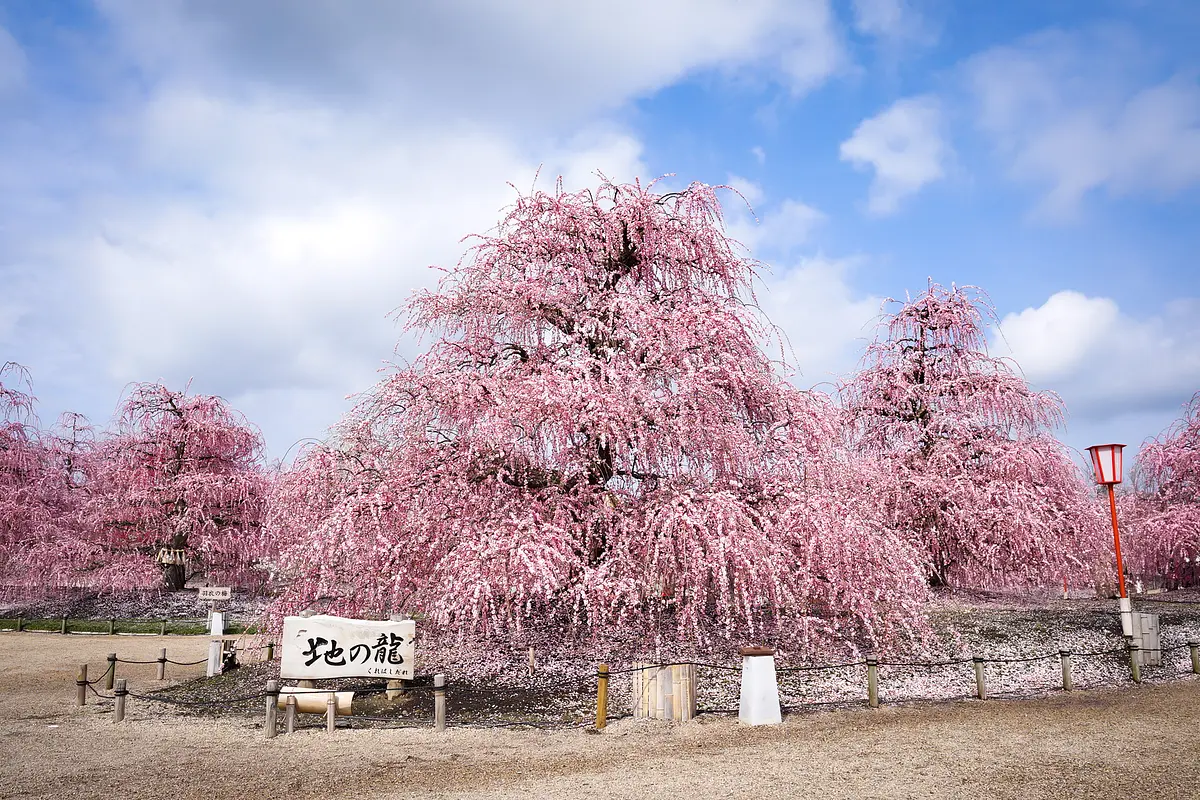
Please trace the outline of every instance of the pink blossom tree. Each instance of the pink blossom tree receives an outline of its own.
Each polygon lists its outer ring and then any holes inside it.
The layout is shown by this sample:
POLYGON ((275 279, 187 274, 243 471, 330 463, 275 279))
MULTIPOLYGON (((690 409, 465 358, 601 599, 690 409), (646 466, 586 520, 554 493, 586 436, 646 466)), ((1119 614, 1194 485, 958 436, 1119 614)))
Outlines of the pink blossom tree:
POLYGON ((945 288, 932 283, 920 296, 903 303, 880 324, 881 333, 868 348, 861 371, 842 388, 845 405, 854 418, 859 449, 879 459, 883 480, 871 489, 885 496, 890 520, 923 552, 931 585, 994 587, 1027 584, 1056 585, 1067 576, 1079 581, 1092 574, 1092 563, 1098 558, 1103 519, 1080 470, 1051 432, 1063 419, 1063 406, 1055 395, 1033 391, 1008 361, 988 355, 985 316, 996 318, 982 293, 970 287, 945 288))
POLYGON ((431 631, 496 640, 539 636, 596 642, 621 635, 669 646, 766 639, 788 645, 838 639, 876 643, 895 640, 919 626, 925 587, 911 547, 879 521, 880 509, 859 490, 864 466, 844 448, 839 412, 827 397, 794 390, 759 349, 772 331, 751 305, 755 263, 738 255, 724 233, 714 189, 699 184, 661 196, 647 186, 604 183, 593 193, 540 192, 520 197, 492 236, 482 237, 434 291, 418 292, 405 307, 409 327, 434 338, 429 349, 409 366, 397 367, 363 397, 325 443, 308 447, 280 480, 270 512, 287 589, 277 612, 295 611, 319 597, 332 598, 330 609, 350 614, 423 613, 431 631))
POLYGON ((42 495, 42 484, 45 465, 44 451, 38 435, 38 423, 34 408, 35 402, 28 370, 13 362, 5 362, 0 368, 0 584, 10 586, 21 583, 25 554, 33 540, 45 536, 52 519, 42 495))
POLYGON ((1200 392, 1186 406, 1182 417, 1159 436, 1146 442, 1139 451, 1133 470, 1134 492, 1126 505, 1125 539, 1128 563, 1134 573, 1165 578, 1172 585, 1194 585, 1200 576, 1197 561, 1200 557, 1200 392))
POLYGON ((87 478, 90 498, 87 513, 92 544, 101 543, 107 554, 107 566, 114 580, 125 586, 160 580, 169 590, 181 589, 190 574, 200 571, 217 580, 254 585, 261 581, 261 560, 268 555, 268 541, 261 531, 270 479, 262 460, 263 442, 260 434, 221 398, 174 391, 157 384, 136 384, 119 410, 114 431, 96 446, 87 478))

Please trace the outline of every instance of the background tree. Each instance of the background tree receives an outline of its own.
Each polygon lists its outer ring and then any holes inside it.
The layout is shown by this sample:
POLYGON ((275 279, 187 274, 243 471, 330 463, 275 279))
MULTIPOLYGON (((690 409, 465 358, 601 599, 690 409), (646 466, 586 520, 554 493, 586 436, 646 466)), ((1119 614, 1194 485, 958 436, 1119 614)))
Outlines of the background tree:
POLYGON ((88 513, 91 529, 111 551, 141 564, 143 575, 156 561, 161 565, 161 579, 169 590, 181 589, 189 575, 200 570, 218 581, 256 582, 261 560, 268 554, 262 528, 269 478, 262 461, 262 436, 220 398, 173 391, 159 384, 136 384, 118 411, 115 429, 95 448, 94 468, 89 476, 90 502, 88 513))
POLYGON ((281 540, 280 564, 289 588, 278 609, 286 613, 325 595, 341 613, 424 612, 433 629, 464 635, 597 638, 627 632, 640 641, 670 645, 765 638, 790 644, 841 637, 861 643, 887 641, 918 625, 925 590, 910 547, 878 522, 877 511, 858 490, 860 464, 841 447, 840 417, 828 399, 791 388, 759 348, 769 330, 748 303, 755 264, 735 254, 723 231, 714 189, 698 184, 670 195, 605 181, 596 193, 538 193, 520 198, 493 235, 481 239, 432 292, 418 292, 407 305, 408 327, 436 337, 428 351, 410 366, 397 368, 363 397, 326 443, 308 448, 281 481, 271 516, 281 540))
POLYGON ((1133 471, 1135 493, 1128 499, 1125 515, 1128 563, 1136 574, 1165 578, 1172 585, 1194 585, 1200 575, 1197 564, 1200 553, 1200 392, 1185 407, 1182 417, 1159 436, 1144 443, 1138 454, 1133 471))
POLYGON ((985 315, 996 318, 982 293, 972 287, 946 289, 932 283, 921 295, 902 304, 880 324, 881 333, 868 348, 861 371, 842 390, 847 408, 855 420, 858 448, 879 459, 881 482, 872 489, 886 495, 889 518, 923 552, 931 584, 988 587, 1029 583, 1055 586, 1065 577, 1086 578, 1097 555, 1102 521, 1080 470, 1051 432, 1064 416, 1057 396, 1032 390, 1008 361, 988 356, 985 315))
POLYGON ((33 542, 46 536, 53 520, 43 498, 44 451, 38 435, 38 423, 34 408, 35 402, 28 370, 13 362, 5 362, 0 367, 0 584, 6 587, 24 584, 23 566, 26 561, 26 554, 33 542))

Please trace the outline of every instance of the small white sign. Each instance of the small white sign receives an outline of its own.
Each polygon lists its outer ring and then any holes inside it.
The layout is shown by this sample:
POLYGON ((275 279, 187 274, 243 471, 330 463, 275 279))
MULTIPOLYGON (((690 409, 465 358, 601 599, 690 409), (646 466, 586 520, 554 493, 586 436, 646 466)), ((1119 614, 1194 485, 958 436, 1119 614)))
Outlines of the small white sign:
POLYGON ((391 679, 413 679, 415 656, 415 622, 411 620, 387 621, 369 621, 344 618, 328 615, 316 615, 309 617, 284 617, 280 678, 285 679, 312 679, 354 677, 385 677, 391 679))
POLYGON ((212 601, 227 600, 231 599, 231 587, 201 587, 199 590, 199 601, 212 601))

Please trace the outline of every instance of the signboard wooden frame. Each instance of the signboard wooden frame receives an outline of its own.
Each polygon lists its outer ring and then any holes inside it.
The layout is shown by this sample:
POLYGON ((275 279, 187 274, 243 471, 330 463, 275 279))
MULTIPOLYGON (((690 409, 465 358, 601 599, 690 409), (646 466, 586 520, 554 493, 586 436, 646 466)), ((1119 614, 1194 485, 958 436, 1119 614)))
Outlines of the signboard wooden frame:
POLYGON ((360 677, 378 677, 411 680, 415 677, 415 622, 411 620, 377 621, 358 620, 327 615, 315 615, 308 617, 285 617, 283 629, 280 678, 297 680, 360 677))

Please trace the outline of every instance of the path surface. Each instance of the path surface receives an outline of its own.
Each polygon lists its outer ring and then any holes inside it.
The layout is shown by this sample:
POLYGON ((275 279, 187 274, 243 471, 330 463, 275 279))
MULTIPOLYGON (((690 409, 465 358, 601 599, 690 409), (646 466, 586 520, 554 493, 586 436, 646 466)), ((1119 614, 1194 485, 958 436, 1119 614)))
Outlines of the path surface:
MULTIPOLYGON (((1200 796, 1200 681, 1188 678, 1164 685, 1076 693, 1038 700, 970 702, 796 715, 774 729, 744 729, 728 718, 710 718, 676 728, 620 722, 601 736, 580 731, 452 730, 442 735, 419 730, 306 732, 269 740, 248 721, 150 717, 148 708, 131 701, 127 725, 112 725, 110 705, 93 701, 83 708, 74 707, 74 666, 88 660, 93 675, 101 674, 107 651, 132 659, 153 659, 164 645, 174 660, 196 660, 205 654, 203 638, 74 636, 0 632, 0 798, 241 798, 245 797, 396 798, 795 798, 985 797, 990 798, 1192 798, 1200 796)), ((153 665, 121 667, 135 692, 156 687, 153 665)), ((175 677, 199 674, 200 667, 170 669, 175 677)))

